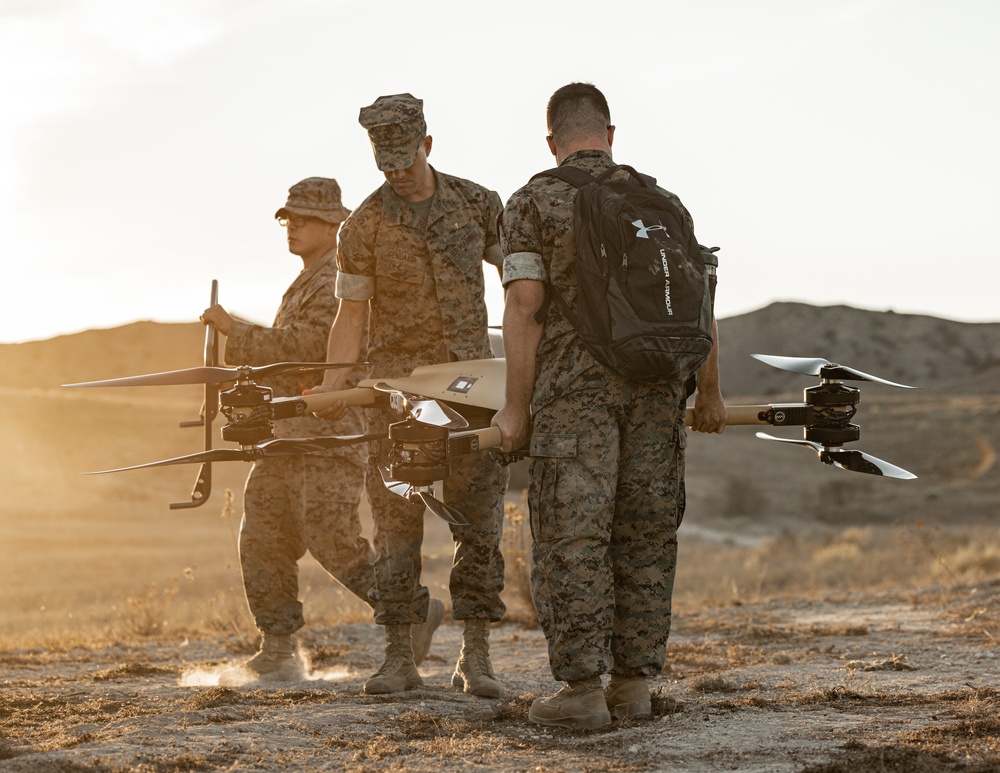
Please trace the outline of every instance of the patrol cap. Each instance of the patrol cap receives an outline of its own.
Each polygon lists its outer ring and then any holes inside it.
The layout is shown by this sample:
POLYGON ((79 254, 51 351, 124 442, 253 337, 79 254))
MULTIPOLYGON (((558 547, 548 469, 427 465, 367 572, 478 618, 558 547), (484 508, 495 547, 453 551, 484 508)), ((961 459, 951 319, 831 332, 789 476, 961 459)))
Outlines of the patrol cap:
POLYGON ((340 186, 334 178, 310 177, 295 184, 289 189, 286 204, 275 213, 275 218, 286 217, 291 214, 314 217, 329 223, 342 223, 352 212, 342 205, 340 186))
POLYGON ((377 166, 380 171, 404 169, 413 164, 421 141, 426 137, 427 131, 422 109, 423 101, 407 93, 379 97, 372 105, 360 109, 359 122, 367 131, 375 156, 377 166))

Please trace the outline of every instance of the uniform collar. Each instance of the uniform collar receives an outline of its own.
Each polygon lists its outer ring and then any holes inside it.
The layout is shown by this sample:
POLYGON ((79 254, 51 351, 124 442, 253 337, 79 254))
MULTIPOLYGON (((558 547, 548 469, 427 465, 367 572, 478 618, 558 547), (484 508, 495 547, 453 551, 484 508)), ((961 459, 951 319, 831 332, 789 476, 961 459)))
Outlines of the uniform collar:
POLYGON ((585 149, 576 152, 567 157, 560 166, 572 166, 586 169, 593 168, 605 168, 614 164, 612 157, 606 151, 595 149, 585 149))
POLYGON ((313 275, 319 272, 325 266, 332 262, 336 266, 337 250, 336 244, 333 248, 322 255, 309 267, 302 270, 299 276, 305 278, 313 275))
MULTIPOLYGON (((435 176, 436 188, 432 198, 431 207, 427 222, 429 225, 446 214, 461 207, 461 199, 449 180, 448 176, 438 172, 434 167, 429 166, 435 176)), ((385 220, 392 224, 399 224, 414 217, 413 208, 393 191, 389 183, 385 182, 382 187, 382 194, 385 220)))

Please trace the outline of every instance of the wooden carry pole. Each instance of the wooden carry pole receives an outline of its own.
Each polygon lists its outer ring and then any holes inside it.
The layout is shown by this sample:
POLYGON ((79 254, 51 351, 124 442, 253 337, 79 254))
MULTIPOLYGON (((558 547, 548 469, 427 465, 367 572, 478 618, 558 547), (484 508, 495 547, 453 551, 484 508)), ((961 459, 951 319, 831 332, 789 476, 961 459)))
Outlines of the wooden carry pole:
MULTIPOLYGON (((737 405, 733 406, 726 406, 728 415, 727 426, 746 425, 768 425, 772 423, 765 418, 772 409, 770 405, 737 405)), ((688 407, 686 411, 685 422, 688 427, 692 425, 694 414, 694 408, 688 407)))

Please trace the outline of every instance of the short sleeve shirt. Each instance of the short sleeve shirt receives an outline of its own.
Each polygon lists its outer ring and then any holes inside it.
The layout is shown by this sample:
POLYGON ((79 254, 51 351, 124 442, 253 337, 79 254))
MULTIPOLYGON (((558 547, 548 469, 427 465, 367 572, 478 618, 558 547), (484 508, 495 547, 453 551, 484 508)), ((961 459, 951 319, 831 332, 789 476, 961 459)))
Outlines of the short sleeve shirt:
POLYGON ((370 302, 368 356, 370 377, 407 376, 416 366, 450 361, 493 357, 489 341, 483 262, 498 259, 496 222, 501 210, 500 196, 479 184, 434 170, 437 187, 425 221, 385 183, 367 198, 342 225, 339 255, 340 275, 336 291, 340 298, 370 302))

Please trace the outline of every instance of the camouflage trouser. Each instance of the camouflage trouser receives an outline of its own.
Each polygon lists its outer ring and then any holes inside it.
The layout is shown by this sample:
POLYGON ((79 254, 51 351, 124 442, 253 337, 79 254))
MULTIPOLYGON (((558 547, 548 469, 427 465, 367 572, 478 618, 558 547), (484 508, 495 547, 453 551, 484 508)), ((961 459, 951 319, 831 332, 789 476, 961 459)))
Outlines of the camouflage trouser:
POLYGON ((606 388, 577 391, 544 406, 533 418, 529 496, 530 518, 533 540, 532 591, 539 619, 548 642, 551 672, 558 681, 580 680, 608 672, 625 676, 654 676, 662 671, 671 619, 671 606, 677 551, 677 530, 684 511, 684 463, 683 388, 645 386, 612 376, 606 388))
POLYGON ((358 508, 364 473, 359 466, 335 457, 301 455, 265 459, 255 462, 246 483, 240 541, 240 554, 246 598, 259 630, 275 635, 292 634, 304 625, 302 605, 298 598, 298 562, 308 550, 326 571, 365 602, 371 604, 368 594, 374 584, 374 552, 368 541, 362 537, 358 508))
MULTIPOLYGON (((450 526, 455 547, 449 586, 453 619, 481 618, 499 622, 507 609, 499 596, 504 586, 504 562, 500 550, 503 522, 503 503, 508 471, 486 457, 466 465, 452 465, 451 474, 444 481, 442 500, 463 513, 470 526, 450 526)), ((424 527, 424 505, 411 503, 384 487, 378 467, 387 462, 390 441, 371 443, 366 485, 374 521, 374 541, 376 550, 374 602, 375 620, 379 625, 387 625, 423 622, 426 618, 429 596, 427 588, 420 583, 422 564, 421 555, 424 527)), ((366 432, 383 432, 394 419, 383 411, 368 409, 366 413, 366 432)))

